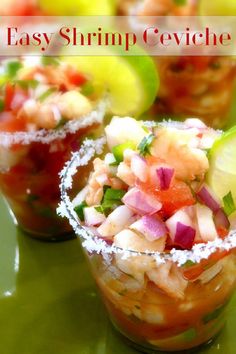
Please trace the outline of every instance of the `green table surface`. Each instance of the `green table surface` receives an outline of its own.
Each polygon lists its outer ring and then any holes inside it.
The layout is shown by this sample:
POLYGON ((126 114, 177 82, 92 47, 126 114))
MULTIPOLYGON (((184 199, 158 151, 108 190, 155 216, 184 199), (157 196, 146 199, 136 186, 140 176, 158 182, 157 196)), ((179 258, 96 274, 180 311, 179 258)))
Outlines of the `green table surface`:
MULTIPOLYGON (((0 237, 1 241, 0 254, 0 354, 133 354, 138 353, 133 349, 129 348, 115 332, 109 322, 91 276, 77 239, 59 243, 45 243, 34 240, 25 235, 15 227, 1 198, 0 199, 0 237)), ((217 339, 206 348, 199 350, 198 353, 236 354, 236 295, 230 305, 228 313, 228 321, 226 327, 217 339)))

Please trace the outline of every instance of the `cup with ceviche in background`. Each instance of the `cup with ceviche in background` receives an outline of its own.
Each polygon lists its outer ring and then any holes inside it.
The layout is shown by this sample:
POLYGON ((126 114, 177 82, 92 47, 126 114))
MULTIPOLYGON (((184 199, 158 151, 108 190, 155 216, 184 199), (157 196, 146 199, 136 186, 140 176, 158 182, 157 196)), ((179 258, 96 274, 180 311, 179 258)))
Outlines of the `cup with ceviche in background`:
MULTIPOLYGON (((236 233, 232 229, 236 219, 234 202, 235 192, 225 178, 214 180, 213 175, 217 169, 219 155, 222 169, 222 151, 234 152, 228 148, 229 136, 221 136, 220 132, 207 127, 203 122, 197 119, 188 119, 184 122, 143 122, 128 118, 114 117, 109 125, 105 128, 108 151, 103 158, 96 157, 93 162, 94 168, 87 185, 72 201, 68 198, 67 189, 72 179, 76 180, 75 171, 83 159, 90 160, 91 156, 84 150, 75 155, 63 171, 61 188, 62 200, 58 210, 60 215, 68 218, 76 233, 80 238, 93 274, 114 327, 136 348, 147 353, 157 350, 172 351, 181 351, 211 342, 224 326, 226 319, 228 303, 235 289, 235 259, 236 233), (220 189, 224 183, 225 195, 219 197, 215 192, 217 182, 220 189), (217 149, 216 159, 214 153, 217 149)), ((95 140, 94 147, 99 143, 95 140)))
MULTIPOLYGON (((101 130, 105 108, 92 97, 87 94, 89 83, 85 75, 72 65, 61 62, 54 58, 39 58, 29 57, 3 61, 1 65, 1 86, 0 141, 0 189, 8 204, 15 223, 32 236, 44 240, 58 240, 73 237, 72 230, 67 222, 58 218, 56 212, 56 208, 60 199, 59 184, 59 173, 65 163, 70 157, 72 152, 77 150, 85 136, 101 134, 101 130)), ((91 169, 91 164, 80 168, 78 172, 77 186, 79 189, 83 188, 91 169)))
MULTIPOLYGON (((178 56, 163 56, 155 57, 156 63, 160 77, 160 88, 155 102, 150 111, 151 116, 165 117, 167 115, 184 119, 189 116, 201 118, 206 124, 215 128, 221 128, 227 125, 234 92, 236 69, 235 61, 233 57, 204 55, 195 56, 186 53, 178 56)), ((129 5, 126 15, 137 16, 199 16, 199 1, 188 0, 184 1, 172 0, 146 0, 139 1, 134 5, 129 5)))

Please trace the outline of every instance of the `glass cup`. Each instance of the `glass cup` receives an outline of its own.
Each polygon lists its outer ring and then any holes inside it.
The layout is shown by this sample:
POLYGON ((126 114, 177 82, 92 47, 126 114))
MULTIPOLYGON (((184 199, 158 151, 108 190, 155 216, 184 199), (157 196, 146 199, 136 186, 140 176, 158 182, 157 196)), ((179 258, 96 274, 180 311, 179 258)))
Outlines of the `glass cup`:
MULTIPOLYGON (((41 130, 34 132, 20 132, 12 133, 0 132, 0 189, 7 202, 15 224, 28 233, 32 237, 48 241, 55 241, 74 237, 72 229, 67 221, 59 218, 56 213, 56 209, 60 200, 59 181, 59 173, 67 160, 70 158, 72 152, 77 150, 86 136, 99 134, 100 136, 104 112, 104 108, 102 104, 98 109, 93 111, 88 115, 79 120, 71 121, 61 128, 54 130, 41 130)), ((74 190, 82 189, 86 183, 92 166, 88 165, 86 166, 81 166, 77 173, 78 177, 74 190)), ((73 196, 73 190, 71 190, 71 196, 73 196)))
MULTIPOLYGON (((160 86, 154 103, 147 115, 153 119, 164 118, 167 116, 176 119, 185 119, 189 117, 196 117, 202 120, 209 126, 216 128, 221 128, 227 125, 230 119, 229 115, 232 104, 236 79, 236 66, 234 58, 230 56, 212 56, 206 48, 202 48, 198 50, 198 54, 194 55, 195 48, 189 46, 188 50, 184 49, 178 56, 169 55, 157 56, 153 57, 160 79, 160 86)), ((157 22, 162 24, 162 28, 165 28, 164 17, 168 28, 175 28, 177 20, 178 16, 185 16, 180 21, 196 22, 198 25, 197 17, 192 20, 192 16, 197 16, 197 3, 196 1, 188 0, 180 4, 173 0, 168 1, 146 0, 141 2, 139 1, 131 5, 125 15, 132 14, 134 18, 130 22, 132 27, 136 30, 144 29, 143 20, 145 23, 150 16, 161 16, 157 22)), ((150 17, 150 24, 155 18, 150 17)))
POLYGON ((116 329, 128 340, 131 345, 142 352, 151 353, 158 351, 180 351, 196 347, 211 342, 224 326, 226 320, 227 306, 235 288, 236 277, 234 249, 236 245, 236 233, 231 231, 225 239, 195 245, 192 250, 173 250, 169 253, 149 252, 140 252, 118 248, 107 241, 98 237, 93 229, 81 226, 67 192, 68 187, 71 183, 73 176, 83 160, 83 153, 77 153, 63 171, 61 187, 62 201, 58 210, 59 214, 68 218, 75 232, 81 239, 82 245, 111 321, 116 329))
POLYGON ((159 57, 155 59, 160 78, 161 84, 157 98, 151 111, 154 114, 167 114, 185 118, 189 116, 198 117, 202 119, 206 124, 215 128, 221 128, 227 124, 228 116, 232 101, 234 89, 236 69, 235 62, 231 57, 215 57, 203 56, 195 57, 181 56, 179 57, 159 57))

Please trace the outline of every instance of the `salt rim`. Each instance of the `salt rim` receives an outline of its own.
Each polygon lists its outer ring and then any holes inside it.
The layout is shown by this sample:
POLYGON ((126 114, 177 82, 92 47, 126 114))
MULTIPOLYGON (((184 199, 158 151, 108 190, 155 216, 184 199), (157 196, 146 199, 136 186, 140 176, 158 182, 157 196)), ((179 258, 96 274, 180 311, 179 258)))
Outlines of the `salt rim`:
POLYGON ((57 130, 53 129, 48 130, 42 129, 32 132, 16 132, 12 133, 8 132, 0 132, 0 146, 7 148, 13 144, 17 144, 28 145, 33 142, 40 142, 45 144, 49 144, 53 141, 59 139, 64 139, 68 133, 74 133, 83 128, 85 128, 97 123, 98 124, 102 124, 103 120, 108 104, 107 100, 104 100, 99 103, 95 109, 88 114, 76 119, 71 120, 64 125, 63 127, 57 130))
MULTIPOLYGON (((70 224, 77 235, 82 238, 82 246, 90 253, 96 252, 106 258, 113 254, 121 254, 123 259, 127 259, 129 257, 146 255, 151 257, 155 260, 157 264, 161 264, 167 261, 171 261, 180 266, 184 265, 188 260, 194 263, 198 263, 204 259, 208 259, 210 255, 217 251, 228 251, 236 247, 236 230, 232 230, 224 240, 220 239, 221 238, 205 243, 195 244, 191 250, 182 250, 172 249, 169 253, 159 252, 155 252, 147 250, 144 252, 139 252, 132 250, 125 250, 116 246, 107 244, 105 241, 98 237, 87 227, 81 225, 72 203, 66 191, 72 187, 72 179, 76 172, 78 167, 86 165, 96 153, 101 155, 103 146, 107 140, 103 137, 102 138, 95 140, 86 139, 78 152, 74 153, 70 161, 67 162, 60 174, 61 182, 60 186, 61 196, 61 202, 57 210, 58 215, 68 218, 70 224)), ((173 124, 170 120, 166 125, 173 124)))

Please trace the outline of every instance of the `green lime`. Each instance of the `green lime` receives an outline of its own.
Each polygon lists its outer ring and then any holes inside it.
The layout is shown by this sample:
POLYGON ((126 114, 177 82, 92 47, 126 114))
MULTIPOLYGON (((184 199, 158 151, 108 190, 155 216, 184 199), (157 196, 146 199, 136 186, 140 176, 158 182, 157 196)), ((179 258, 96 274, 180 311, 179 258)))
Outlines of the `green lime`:
POLYGON ((116 9, 116 4, 115 0, 91 0, 93 1, 85 0, 58 0, 54 2, 47 0, 39 0, 39 6, 45 13, 49 15, 60 16, 84 16, 97 15, 95 16, 104 15, 115 15, 116 9))
POLYGON ((223 134, 213 145, 209 153, 210 167, 207 177, 208 182, 210 186, 219 198, 223 199, 230 191, 235 203, 236 201, 236 127, 233 127, 228 131, 223 134))
POLYGON ((199 15, 204 16, 236 16, 236 1, 234 0, 200 0, 198 4, 198 9, 199 15))
POLYGON ((95 94, 101 97, 107 93, 110 101, 110 109, 112 114, 121 116, 125 115, 129 115, 137 117, 147 110, 151 106, 155 99, 159 85, 159 79, 155 65, 152 59, 148 56, 85 56, 75 57, 69 56, 62 59, 77 66, 82 73, 90 74, 95 94))

